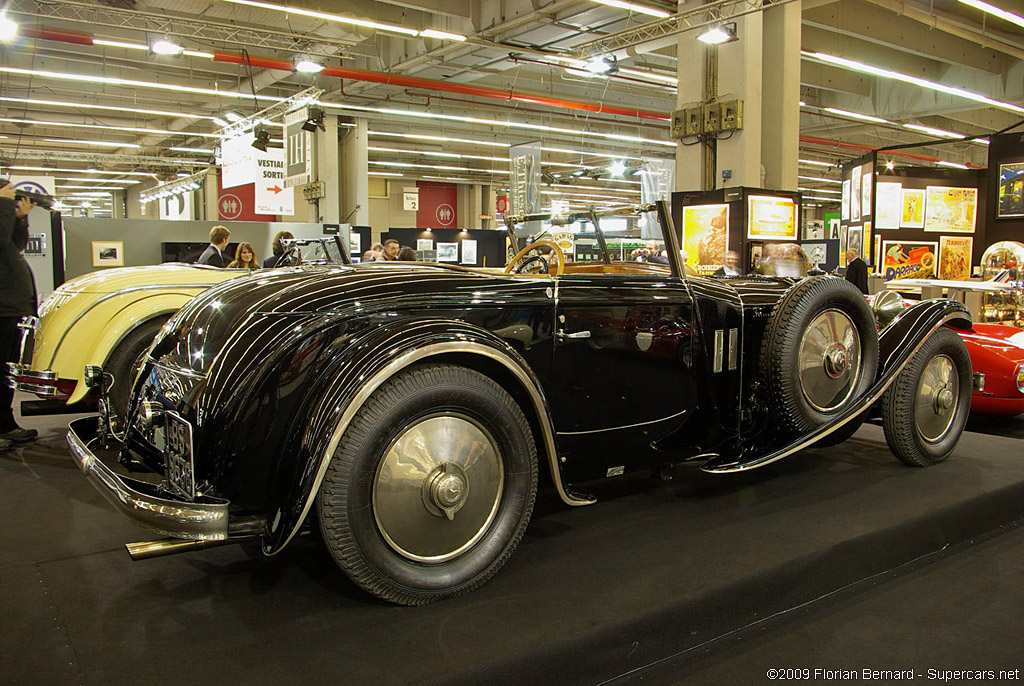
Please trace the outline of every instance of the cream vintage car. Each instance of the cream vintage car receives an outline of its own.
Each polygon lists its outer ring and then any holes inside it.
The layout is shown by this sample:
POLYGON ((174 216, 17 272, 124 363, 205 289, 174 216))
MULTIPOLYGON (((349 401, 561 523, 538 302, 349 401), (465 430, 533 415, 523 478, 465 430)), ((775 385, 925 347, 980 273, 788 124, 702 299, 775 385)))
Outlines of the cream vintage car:
POLYGON ((152 266, 117 268, 94 272, 72 279, 58 287, 41 305, 38 317, 25 317, 19 325, 22 330, 20 361, 8 365, 9 382, 15 389, 32 393, 44 399, 63 400, 66 405, 82 405, 83 412, 90 392, 84 381, 85 365, 100 365, 114 376, 110 395, 114 410, 122 416, 127 403, 132 372, 156 334, 171 315, 192 298, 217 283, 249 274, 245 269, 221 269, 202 265, 165 264, 152 266))

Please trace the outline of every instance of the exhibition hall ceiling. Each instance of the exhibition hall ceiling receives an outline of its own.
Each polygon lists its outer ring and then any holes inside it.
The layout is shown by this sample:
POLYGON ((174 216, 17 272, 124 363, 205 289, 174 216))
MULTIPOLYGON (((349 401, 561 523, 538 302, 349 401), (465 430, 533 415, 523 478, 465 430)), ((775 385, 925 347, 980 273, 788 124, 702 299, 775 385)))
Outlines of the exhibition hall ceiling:
MULTIPOLYGON (((223 125, 316 84, 330 113, 369 119, 371 173, 389 177, 502 183, 507 176, 508 145, 541 138, 550 194, 582 194, 567 183, 586 186, 596 202, 636 198, 639 184, 627 174, 618 179, 604 171, 616 160, 635 167, 642 158, 674 156, 666 118, 676 106, 677 42, 695 40, 707 23, 706 8, 693 0, 678 4, 665 0, 388 0, 344 2, 278 0, 101 0, 97 2, 8 0, 5 17, 20 25, 17 39, 0 45, 0 162, 24 169, 51 167, 68 191, 161 178, 205 168, 223 125), (591 74, 581 60, 606 49, 617 57, 617 73, 591 74), (319 73, 287 68, 303 60, 327 68, 319 73)), ((1024 21, 1019 4, 999 0, 1004 11, 976 0, 804 0, 801 4, 801 187, 837 190, 835 164, 881 146, 971 136, 1007 127, 1024 117, 1024 21)), ((985 142, 961 142, 914 149, 916 154, 953 164, 985 165, 985 142)), ((727 21, 760 8, 763 2, 727 0, 710 4, 727 21)), ((681 96, 683 103, 699 101, 701 92, 681 96)))

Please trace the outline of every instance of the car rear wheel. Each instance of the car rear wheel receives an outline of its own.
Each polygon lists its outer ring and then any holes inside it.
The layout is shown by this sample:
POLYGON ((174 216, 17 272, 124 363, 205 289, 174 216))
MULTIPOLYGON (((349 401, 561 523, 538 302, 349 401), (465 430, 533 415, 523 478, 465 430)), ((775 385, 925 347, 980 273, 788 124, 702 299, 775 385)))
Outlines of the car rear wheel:
POLYGON ((126 415, 135 374, 145 354, 156 335, 167 320, 168 316, 161 316, 144 322, 128 333, 108 357, 104 370, 113 375, 114 381, 109 391, 109 396, 112 408, 119 420, 123 421, 126 415))
POLYGON ((967 349, 961 338, 953 331, 943 328, 933 333, 904 368, 882 398, 883 426, 887 443, 894 454, 900 461, 913 466, 927 466, 945 460, 956 446, 968 419, 972 390, 972 367, 967 349))
POLYGON ((854 285, 842 279, 822 276, 805 279, 797 284, 776 304, 762 344, 761 360, 774 417, 778 417, 784 430, 791 434, 805 433, 829 422, 870 388, 876 377, 878 360, 878 340, 874 317, 864 297, 854 285))
POLYGON ((419 605, 474 590, 495 574, 513 552, 527 526, 535 499, 537 479, 536 449, 527 420, 513 398, 491 379, 470 369, 449 365, 424 365, 398 374, 375 391, 351 421, 328 467, 317 501, 320 527, 325 544, 338 565, 360 587, 384 600, 405 605, 419 605))

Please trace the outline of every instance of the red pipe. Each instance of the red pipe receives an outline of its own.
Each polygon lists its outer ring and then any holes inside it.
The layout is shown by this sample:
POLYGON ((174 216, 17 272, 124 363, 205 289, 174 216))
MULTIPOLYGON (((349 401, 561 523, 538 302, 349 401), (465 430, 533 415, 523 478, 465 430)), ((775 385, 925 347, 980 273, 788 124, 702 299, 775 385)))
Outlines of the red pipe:
MULTIPOLYGON (((800 136, 799 140, 805 143, 823 146, 867 152, 871 152, 877 149, 867 145, 836 141, 806 136, 800 136)), ((935 163, 941 161, 941 158, 923 155, 897 150, 891 150, 879 153, 884 156, 898 156, 923 161, 935 163)))
MULTIPOLYGON (((665 113, 555 98, 543 95, 520 93, 513 91, 378 72, 340 67, 327 67, 320 73, 327 76, 435 91, 444 91, 487 98, 528 103, 566 109, 571 109, 623 116, 670 121, 670 116, 665 113)), ((288 60, 249 56, 248 63, 252 66, 271 69, 292 71, 294 65, 288 60)), ((238 64, 245 64, 246 60, 243 56, 230 53, 214 52, 214 61, 238 64)))
POLYGON ((38 27, 22 26, 19 30, 19 34, 26 37, 44 40, 49 40, 80 45, 93 46, 93 35, 85 33, 55 30, 38 27))

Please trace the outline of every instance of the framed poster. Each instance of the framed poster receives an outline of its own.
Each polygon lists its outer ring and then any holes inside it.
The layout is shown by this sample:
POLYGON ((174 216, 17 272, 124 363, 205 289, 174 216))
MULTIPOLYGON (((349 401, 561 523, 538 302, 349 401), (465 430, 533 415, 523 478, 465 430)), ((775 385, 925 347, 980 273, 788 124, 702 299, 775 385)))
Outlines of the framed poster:
POLYGON ((477 260, 477 241, 474 239, 464 239, 461 241, 462 245, 462 255, 461 264, 476 264, 477 260))
POLYGON ((913 189, 903 188, 901 193, 902 197, 902 204, 900 226, 907 228, 924 228, 925 191, 922 189, 913 189))
POLYGON ((850 205, 851 183, 850 179, 846 179, 842 183, 841 210, 840 220, 850 220, 850 205))
POLYGON ((859 226, 852 226, 848 229, 847 236, 847 251, 852 250, 856 250, 859 256, 863 253, 863 228, 859 226))
POLYGON ((997 214, 997 218, 1010 217, 1024 217, 1024 161, 999 165, 999 180, 997 214))
POLYGON ((928 186, 926 198, 924 230, 930 232, 961 233, 974 233, 976 224, 977 202, 977 188, 971 188, 928 186))
POLYGON ((882 273, 886 281, 898 279, 919 278, 932 278, 935 274, 937 242, 907 241, 883 241, 882 246, 883 260, 882 273))
POLYGON ((767 196, 748 196, 747 238, 752 239, 783 240, 797 241, 797 204, 790 198, 767 196))
POLYGON ((862 167, 861 193, 861 217, 870 215, 872 210, 872 193, 873 171, 873 165, 866 165, 862 167))
POLYGON ((92 253, 92 267, 119 267, 124 266, 124 245, 123 241, 91 241, 92 253))
POLYGON ((728 248, 729 204, 714 204, 712 205, 693 205, 683 207, 683 248, 686 255, 686 263, 700 274, 710 274, 722 266, 722 257, 728 248))
POLYGON ((753 241, 748 243, 749 251, 749 256, 747 269, 747 273, 760 273, 761 267, 761 260, 763 256, 764 243, 753 241))
POLYGON ((825 238, 824 229, 824 220, 806 220, 804 228, 804 234, 803 238, 806 240, 820 240, 825 238))
POLYGON ((967 236, 941 236, 939 246, 938 278, 948 280, 965 281, 970 278, 971 272, 973 237, 967 236))
POLYGON ((434 248, 432 239, 417 239, 416 244, 416 250, 421 251, 426 251, 433 250, 434 248))
POLYGON ((877 182, 876 187, 874 226, 878 229, 898 229, 900 225, 900 219, 902 196, 902 184, 890 182, 877 182))
POLYGON ((825 238, 838 239, 840 231, 841 221, 839 218, 833 217, 829 219, 829 234, 825 238))
POLYGON ((851 214, 850 218, 851 222, 856 222, 860 220, 861 216, 861 187, 862 167, 858 166, 853 171, 851 187, 851 214))
POLYGON ((876 235, 874 239, 874 248, 872 264, 874 267, 874 273, 881 273, 882 257, 882 244, 881 235, 876 235))
POLYGON ((872 222, 867 221, 863 223, 863 233, 861 239, 861 247, 858 248, 858 253, 866 262, 870 262, 870 256, 866 253, 871 249, 872 243, 872 222))
POLYGON ((437 246, 437 262, 458 262, 458 243, 447 243, 438 241, 437 246))

